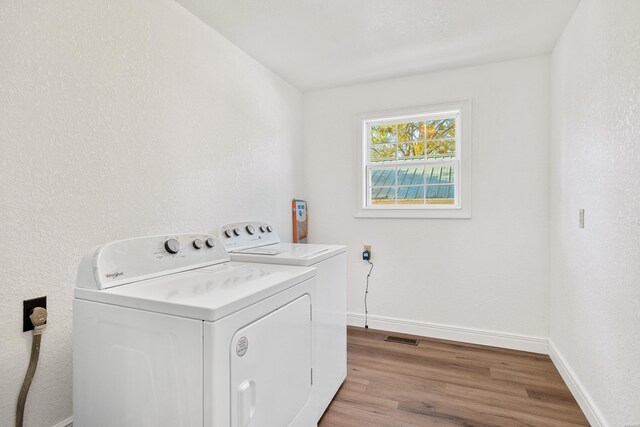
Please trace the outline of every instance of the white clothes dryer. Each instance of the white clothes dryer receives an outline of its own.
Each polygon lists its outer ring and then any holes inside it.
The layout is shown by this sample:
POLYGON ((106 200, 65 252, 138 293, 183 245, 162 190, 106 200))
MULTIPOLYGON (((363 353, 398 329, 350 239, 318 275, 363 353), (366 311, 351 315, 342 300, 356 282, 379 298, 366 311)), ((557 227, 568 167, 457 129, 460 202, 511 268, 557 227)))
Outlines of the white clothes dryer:
POLYGON ((312 386, 312 306, 315 296, 315 269, 280 265, 233 262, 218 240, 207 234, 181 234, 130 239, 99 246, 88 253, 80 263, 73 305, 73 382, 74 426, 79 427, 268 427, 285 426, 308 427, 316 424, 315 414, 310 401, 312 386))
POLYGON ((222 226, 218 231, 220 239, 234 261, 297 266, 314 266, 317 270, 317 280, 316 297, 313 305, 315 334, 314 339, 314 379, 312 398, 318 421, 323 414, 346 377, 347 370, 346 345, 347 301, 346 247, 341 245, 282 243, 271 225, 261 222, 239 222, 222 226))

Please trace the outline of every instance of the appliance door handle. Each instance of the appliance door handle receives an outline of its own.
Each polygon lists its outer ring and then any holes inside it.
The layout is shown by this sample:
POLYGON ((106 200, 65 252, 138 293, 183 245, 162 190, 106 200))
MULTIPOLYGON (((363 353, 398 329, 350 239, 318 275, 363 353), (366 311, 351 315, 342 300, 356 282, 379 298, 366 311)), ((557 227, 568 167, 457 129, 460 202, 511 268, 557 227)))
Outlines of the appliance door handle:
POLYGON ((256 402, 255 381, 244 380, 238 387, 237 394, 238 426, 245 427, 249 425, 256 409, 256 402))

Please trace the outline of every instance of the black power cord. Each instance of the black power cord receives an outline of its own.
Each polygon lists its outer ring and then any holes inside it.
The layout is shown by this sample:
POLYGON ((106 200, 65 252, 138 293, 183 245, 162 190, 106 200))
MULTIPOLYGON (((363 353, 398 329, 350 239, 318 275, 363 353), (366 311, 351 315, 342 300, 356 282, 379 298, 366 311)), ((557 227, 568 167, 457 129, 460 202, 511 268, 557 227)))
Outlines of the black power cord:
POLYGON ((365 309, 365 323, 364 327, 368 329, 368 310, 367 299, 369 291, 369 279, 374 265, 373 264, 369 259, 366 259, 367 261, 371 266, 367 275, 364 301, 365 309))

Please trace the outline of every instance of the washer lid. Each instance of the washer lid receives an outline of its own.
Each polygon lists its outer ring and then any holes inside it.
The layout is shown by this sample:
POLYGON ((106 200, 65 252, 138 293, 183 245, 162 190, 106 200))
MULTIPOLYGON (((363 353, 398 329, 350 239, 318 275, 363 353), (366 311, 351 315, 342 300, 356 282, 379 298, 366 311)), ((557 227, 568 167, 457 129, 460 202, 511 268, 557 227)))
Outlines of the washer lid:
POLYGON ((311 278, 315 277, 315 269, 302 267, 234 262, 229 262, 221 264, 146 280, 102 290, 75 288, 75 297, 81 299, 208 321, 215 321, 311 278))
POLYGON ((286 243, 278 243, 265 246, 236 250, 230 253, 231 259, 235 261, 254 262, 276 264, 290 265, 311 266, 321 261, 346 251, 346 247, 342 245, 308 244, 286 243))

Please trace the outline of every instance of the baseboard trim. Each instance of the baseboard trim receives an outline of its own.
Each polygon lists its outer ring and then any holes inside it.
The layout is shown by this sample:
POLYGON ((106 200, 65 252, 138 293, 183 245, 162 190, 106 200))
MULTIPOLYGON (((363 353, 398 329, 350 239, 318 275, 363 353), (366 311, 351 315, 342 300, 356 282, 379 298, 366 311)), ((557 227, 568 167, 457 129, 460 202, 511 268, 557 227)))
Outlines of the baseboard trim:
POLYGON ((70 417, 60 422, 53 426, 51 427, 65 427, 72 426, 72 417, 70 417))
POLYGON ((598 409, 595 403, 587 391, 577 377, 575 373, 555 345, 552 340, 549 340, 548 351, 550 357, 559 372, 561 376, 573 395, 584 414, 587 418, 592 427, 610 427, 598 409))
MULTIPOLYGON (((368 316, 368 323, 371 328, 388 331, 463 342, 532 352, 544 354, 548 354, 548 340, 542 337, 523 335, 487 330, 440 324, 377 316, 368 316)), ((347 319, 348 324, 355 326, 364 326, 364 315, 348 312, 347 319)))

